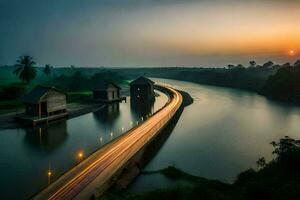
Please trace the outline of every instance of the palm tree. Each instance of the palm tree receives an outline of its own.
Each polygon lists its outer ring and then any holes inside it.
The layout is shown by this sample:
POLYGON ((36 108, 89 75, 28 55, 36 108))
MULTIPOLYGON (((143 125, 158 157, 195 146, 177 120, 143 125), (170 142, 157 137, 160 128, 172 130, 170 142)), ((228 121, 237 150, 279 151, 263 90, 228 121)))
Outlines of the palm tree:
POLYGON ((48 64, 46 64, 44 69, 43 71, 48 77, 51 73, 51 66, 48 64))
POLYGON ((14 75, 15 73, 19 78, 19 79, 27 83, 28 83, 33 80, 36 76, 36 69, 34 65, 36 64, 31 56, 25 55, 24 56, 20 56, 18 60, 15 62, 17 62, 14 66, 18 68, 13 71, 14 75))

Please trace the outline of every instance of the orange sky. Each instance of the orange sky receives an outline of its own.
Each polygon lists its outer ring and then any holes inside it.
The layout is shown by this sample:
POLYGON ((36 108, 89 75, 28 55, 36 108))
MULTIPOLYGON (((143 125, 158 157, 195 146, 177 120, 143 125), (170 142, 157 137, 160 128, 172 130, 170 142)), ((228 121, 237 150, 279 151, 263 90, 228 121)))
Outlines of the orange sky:
POLYGON ((35 3, 22 5, 21 0, 15 0, 20 2, 12 6, 13 13, 7 8, 1 13, 7 12, 0 21, 1 27, 7 27, 0 32, 0 60, 5 63, 14 62, 15 58, 21 54, 27 53, 37 58, 39 63, 51 63, 58 65, 111 66, 221 66, 229 64, 247 64, 249 60, 255 60, 260 63, 270 60, 281 63, 289 61, 294 62, 300 55, 300 2, 296 0, 224 0, 146 1, 126 3, 126 1, 115 0, 110 3, 102 3, 108 1, 95 1, 90 4, 83 4, 82 1, 76 0, 77 4, 64 2, 57 0, 45 3, 29 0, 35 3), (37 9, 41 13, 38 18, 36 14, 37 9), (290 50, 294 51, 293 56, 289 56, 290 50))
POLYGON ((210 4, 205 5, 194 3, 183 8, 181 4, 180 6, 171 8, 157 8, 157 17, 139 19, 145 23, 140 23, 140 37, 144 39, 146 43, 159 45, 163 48, 181 51, 186 54, 249 54, 253 55, 258 54, 279 54, 286 55, 290 49, 297 51, 300 47, 300 21, 296 20, 300 18, 300 7, 292 7, 289 5, 276 4, 267 8, 267 4, 253 4, 249 3, 237 4, 233 6, 224 5, 216 6, 210 4), (179 15, 177 10, 181 10, 179 15))

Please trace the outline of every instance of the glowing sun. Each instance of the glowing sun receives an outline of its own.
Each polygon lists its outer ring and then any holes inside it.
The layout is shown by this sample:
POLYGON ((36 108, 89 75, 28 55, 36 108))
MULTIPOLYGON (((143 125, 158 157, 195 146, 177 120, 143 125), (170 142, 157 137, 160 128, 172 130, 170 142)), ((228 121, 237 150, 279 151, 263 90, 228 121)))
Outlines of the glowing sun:
POLYGON ((296 51, 294 50, 289 50, 288 52, 289 56, 294 56, 296 53, 296 51))

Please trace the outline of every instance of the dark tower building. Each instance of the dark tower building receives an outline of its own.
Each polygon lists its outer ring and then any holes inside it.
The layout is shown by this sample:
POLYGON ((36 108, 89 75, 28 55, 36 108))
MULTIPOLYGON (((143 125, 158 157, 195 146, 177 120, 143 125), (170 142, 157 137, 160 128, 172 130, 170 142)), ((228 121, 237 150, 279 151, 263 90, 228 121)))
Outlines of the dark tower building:
POLYGON ((154 82, 151 80, 142 76, 138 78, 130 83, 130 93, 132 101, 139 102, 149 102, 154 101, 154 82))

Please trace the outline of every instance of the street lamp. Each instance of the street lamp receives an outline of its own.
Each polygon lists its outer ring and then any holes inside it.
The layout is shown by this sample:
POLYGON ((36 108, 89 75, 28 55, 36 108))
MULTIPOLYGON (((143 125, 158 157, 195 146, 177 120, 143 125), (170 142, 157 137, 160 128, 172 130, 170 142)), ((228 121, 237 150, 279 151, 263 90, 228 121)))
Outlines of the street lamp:
POLYGON ((79 163, 80 162, 81 162, 84 156, 83 151, 79 151, 77 155, 79 163))
POLYGON ((51 182, 51 180, 52 172, 50 168, 50 166, 47 173, 48 179, 48 186, 51 182))

